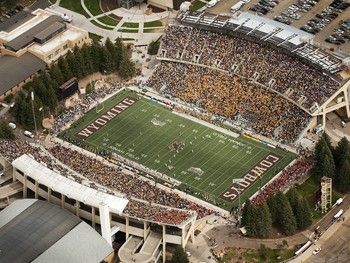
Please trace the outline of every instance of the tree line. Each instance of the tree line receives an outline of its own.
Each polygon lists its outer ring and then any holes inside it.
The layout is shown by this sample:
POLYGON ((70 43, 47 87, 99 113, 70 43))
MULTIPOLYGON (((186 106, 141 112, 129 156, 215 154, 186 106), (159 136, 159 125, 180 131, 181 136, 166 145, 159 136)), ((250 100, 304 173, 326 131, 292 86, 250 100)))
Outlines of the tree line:
POLYGON ((312 224, 312 214, 308 203, 306 199, 298 193, 297 189, 293 188, 286 194, 279 192, 268 198, 267 201, 260 205, 256 206, 252 204, 248 199, 242 211, 242 216, 241 225, 246 227, 247 235, 252 237, 267 238, 271 236, 272 228, 275 227, 280 230, 284 235, 293 235, 297 230, 301 230, 305 229, 312 224))
POLYGON ((336 190, 345 193, 350 191, 350 148, 349 141, 344 137, 339 141, 336 147, 332 146, 329 136, 325 132, 318 142, 315 147, 314 155, 315 165, 312 171, 312 175, 315 181, 319 182, 323 176, 330 177, 336 190))
MULTIPOLYGON (((294 234, 297 230, 301 230, 305 229, 312 224, 312 214, 307 200, 293 187, 285 194, 279 192, 274 195, 269 197, 266 202, 258 206, 253 205, 249 199, 245 204, 242 213, 241 225, 246 227, 247 235, 254 237, 266 238, 271 235, 272 227, 277 228, 286 235, 294 234)), ((349 142, 345 137, 340 140, 335 148, 332 145, 329 137, 325 132, 316 144, 313 156, 315 164, 311 171, 311 175, 314 181, 319 184, 323 176, 330 177, 336 190, 343 193, 350 192, 350 146, 349 142)))
POLYGON ((73 77, 79 79, 83 78, 92 73, 99 72, 106 74, 117 71, 122 78, 129 78, 135 74, 135 68, 134 64, 130 59, 128 55, 127 49, 119 38, 113 43, 109 38, 104 45, 94 41, 91 45, 84 45, 80 48, 76 46, 71 53, 69 50, 65 57, 61 57, 47 70, 39 72, 38 76, 34 77, 33 80, 25 84, 22 91, 17 94, 15 98, 15 105, 12 110, 12 114, 18 123, 29 129, 34 129, 34 122, 33 107, 37 126, 39 128, 43 118, 51 114, 55 115, 58 104, 59 96, 59 87, 64 83, 73 77), (31 92, 34 92, 34 101, 32 101, 31 92))

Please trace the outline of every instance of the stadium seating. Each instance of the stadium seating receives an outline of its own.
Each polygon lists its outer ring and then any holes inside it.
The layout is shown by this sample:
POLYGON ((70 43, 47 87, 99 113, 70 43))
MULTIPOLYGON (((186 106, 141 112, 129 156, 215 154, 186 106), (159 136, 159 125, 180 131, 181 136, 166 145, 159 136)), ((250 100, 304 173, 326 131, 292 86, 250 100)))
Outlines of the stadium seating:
POLYGON ((162 62, 147 83, 147 85, 165 93, 179 98, 187 102, 192 103, 212 114, 223 116, 230 119, 235 120, 243 121, 246 129, 250 129, 254 132, 284 143, 292 143, 306 126, 309 119, 308 114, 295 105, 287 101, 278 95, 245 79, 212 69, 198 66, 171 62, 162 62))
POLYGON ((321 104, 339 88, 340 84, 334 78, 334 76, 330 76, 311 66, 305 64, 297 57, 292 54, 287 54, 283 51, 273 48, 262 43, 258 43, 241 38, 221 34, 190 27, 173 25, 168 27, 166 34, 163 38, 159 56, 165 58, 172 59, 205 65, 233 72, 238 75, 248 78, 254 78, 258 82, 268 86, 290 98, 308 110, 315 103, 321 104), (272 78, 274 81, 270 82, 272 78))
MULTIPOLYGON (((76 174, 79 174, 90 180, 90 188, 99 189, 98 184, 126 195, 129 201, 124 212, 125 214, 142 219, 150 220, 167 224, 177 225, 190 218, 195 210, 198 214, 197 218, 201 218, 214 212, 197 204, 182 198, 177 194, 163 190, 153 184, 141 179, 137 175, 133 176, 122 171, 122 168, 108 165, 90 156, 84 154, 64 147, 58 144, 47 150, 24 141, 12 141, 2 140, 0 143, 0 155, 11 162, 22 155, 27 154, 31 156, 37 161, 44 164, 50 169, 54 170, 67 177, 81 184, 84 178, 76 174), (75 173, 60 165, 58 161, 62 162, 75 172, 75 173)), ((108 194, 114 194, 110 189, 108 194)))

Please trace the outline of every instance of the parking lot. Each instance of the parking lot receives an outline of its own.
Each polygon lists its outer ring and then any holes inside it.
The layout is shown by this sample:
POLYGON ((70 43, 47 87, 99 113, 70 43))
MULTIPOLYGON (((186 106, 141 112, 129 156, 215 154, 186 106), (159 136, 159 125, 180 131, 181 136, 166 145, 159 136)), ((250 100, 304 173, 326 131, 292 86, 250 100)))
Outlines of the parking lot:
MULTIPOLYGON (((289 25, 293 26, 311 34, 315 35, 316 42, 322 47, 327 48, 331 48, 335 51, 346 54, 350 54, 350 2, 346 0, 251 0, 243 6, 240 10, 254 13, 258 15, 267 17, 283 23, 289 25)), ((216 13, 230 13, 231 7, 239 2, 239 0, 222 0, 213 7, 208 9, 209 12, 216 13)))

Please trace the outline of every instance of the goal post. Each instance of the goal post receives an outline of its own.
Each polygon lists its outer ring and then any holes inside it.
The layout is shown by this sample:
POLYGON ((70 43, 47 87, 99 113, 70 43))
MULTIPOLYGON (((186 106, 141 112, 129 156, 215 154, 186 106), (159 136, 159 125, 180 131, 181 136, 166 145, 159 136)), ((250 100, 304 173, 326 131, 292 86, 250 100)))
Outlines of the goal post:
POLYGON ((95 108, 96 110, 96 112, 97 114, 104 110, 104 101, 103 101, 99 103, 98 103, 95 108))

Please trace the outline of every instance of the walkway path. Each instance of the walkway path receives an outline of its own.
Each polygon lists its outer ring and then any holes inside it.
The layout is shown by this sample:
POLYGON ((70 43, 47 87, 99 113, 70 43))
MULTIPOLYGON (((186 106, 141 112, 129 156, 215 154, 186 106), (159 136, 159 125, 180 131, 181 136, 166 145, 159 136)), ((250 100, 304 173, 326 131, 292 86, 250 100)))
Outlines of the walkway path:
POLYGON ((119 37, 124 39, 128 38, 135 42, 136 45, 146 45, 162 36, 162 32, 158 33, 143 33, 144 23, 168 18, 172 15, 168 10, 160 13, 153 13, 149 15, 145 15, 146 8, 145 4, 141 5, 141 10, 137 7, 131 8, 132 9, 119 8, 94 16, 86 6, 84 0, 80 0, 81 6, 89 16, 87 19, 85 16, 59 6, 59 2, 51 6, 50 8, 61 13, 64 13, 73 19, 72 24, 89 32, 102 36, 104 41, 108 38, 113 40, 119 37), (104 23, 97 19, 112 14, 122 18, 116 26, 112 26, 104 23), (125 22, 139 23, 139 27, 135 33, 128 33, 119 31, 125 22), (100 27, 91 23, 91 21, 100 25, 100 27), (111 28, 109 30, 103 28, 111 28))
MULTIPOLYGON (((270 239, 255 239, 243 237, 240 234, 238 230, 235 226, 225 225, 221 225, 211 229, 206 233, 208 237, 215 239, 218 246, 214 249, 221 251, 226 247, 230 247, 249 248, 258 249, 262 243, 263 244, 268 247, 273 248, 277 248, 283 244, 284 240, 287 242, 289 247, 293 247, 293 246, 306 243, 313 232, 309 230, 304 231, 296 234, 292 236, 270 239)), ((333 216, 342 208, 345 212, 350 206, 350 196, 345 196, 343 202, 340 206, 336 206, 332 209, 318 222, 311 227, 310 228, 312 231, 316 226, 320 226, 319 231, 326 234, 321 236, 320 240, 317 242, 318 246, 322 246, 326 239, 328 239, 339 228, 334 228, 338 225, 333 221, 333 216)), ((313 245, 310 250, 297 259, 293 263, 301 262, 301 260, 307 259, 315 248, 313 245)), ((350 211, 346 212, 348 213, 350 218, 350 211)))

